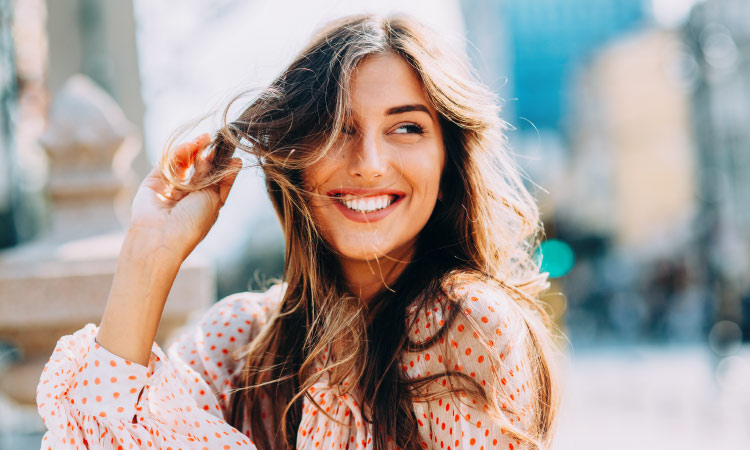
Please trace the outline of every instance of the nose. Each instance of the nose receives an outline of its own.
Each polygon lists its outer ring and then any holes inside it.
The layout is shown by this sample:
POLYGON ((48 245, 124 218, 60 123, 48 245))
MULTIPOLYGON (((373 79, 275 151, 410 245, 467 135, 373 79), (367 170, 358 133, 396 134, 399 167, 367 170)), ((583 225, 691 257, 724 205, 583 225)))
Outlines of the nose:
POLYGON ((367 181, 371 181, 383 176, 387 169, 387 156, 384 151, 382 143, 375 133, 367 135, 362 134, 358 137, 350 154, 349 168, 349 172, 351 176, 367 181))

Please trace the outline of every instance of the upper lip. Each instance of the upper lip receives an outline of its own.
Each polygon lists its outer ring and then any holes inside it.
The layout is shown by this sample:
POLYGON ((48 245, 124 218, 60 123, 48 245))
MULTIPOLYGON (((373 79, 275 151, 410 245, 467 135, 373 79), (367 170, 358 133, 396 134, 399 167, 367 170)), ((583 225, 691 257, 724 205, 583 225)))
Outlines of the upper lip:
POLYGON ((383 195, 394 195, 398 197, 403 197, 407 194, 401 190, 388 189, 366 188, 341 188, 328 191, 326 195, 330 197, 348 195, 355 195, 363 198, 367 197, 383 195))

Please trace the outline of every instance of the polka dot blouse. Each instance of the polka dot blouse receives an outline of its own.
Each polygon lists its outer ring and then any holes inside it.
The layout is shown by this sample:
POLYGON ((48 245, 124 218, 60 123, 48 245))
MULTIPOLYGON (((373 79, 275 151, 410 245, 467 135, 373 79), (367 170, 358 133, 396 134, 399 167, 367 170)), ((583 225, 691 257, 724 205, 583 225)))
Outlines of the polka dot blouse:
MULTIPOLYGON (((42 441, 42 449, 225 449, 255 449, 247 421, 239 431, 224 421, 229 414, 229 390, 234 389, 235 373, 242 368, 242 360, 233 353, 256 336, 272 315, 284 293, 278 284, 264 293, 238 293, 222 299, 205 313, 198 325, 183 333, 169 348, 166 356, 155 342, 147 367, 122 359, 96 343, 97 328, 93 324, 60 339, 41 376, 37 392, 38 409, 48 430, 42 441)), ((451 291, 453 295, 409 316, 411 341, 421 344, 434 339, 436 345, 414 346, 423 350, 405 351, 400 360, 404 378, 414 379, 456 370, 482 386, 500 386, 489 390, 496 396, 504 417, 498 418, 483 401, 468 394, 441 395, 454 378, 436 377, 423 387, 426 396, 413 404, 422 448, 450 449, 463 448, 512 450, 520 445, 503 426, 504 422, 525 429, 533 411, 528 362, 521 349, 527 332, 507 294, 478 282, 460 284, 451 291), (451 308, 458 309, 451 320, 445 320, 451 308)), ((309 392, 318 405, 305 398, 297 438, 298 449, 372 449, 372 426, 364 421, 358 389, 341 396, 335 386, 329 386, 326 371, 309 392)), ((262 417, 271 417, 270 408, 279 407, 266 398, 262 417)))

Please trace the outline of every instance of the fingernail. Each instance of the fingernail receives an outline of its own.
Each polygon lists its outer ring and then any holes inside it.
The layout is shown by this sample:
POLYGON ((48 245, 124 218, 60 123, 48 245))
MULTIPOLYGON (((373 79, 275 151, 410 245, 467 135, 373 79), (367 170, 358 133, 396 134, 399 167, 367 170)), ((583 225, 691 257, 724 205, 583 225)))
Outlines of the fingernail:
POLYGON ((190 182, 195 172, 195 168, 194 166, 190 166, 185 172, 183 175, 183 182, 186 183, 190 182))
POLYGON ((194 142, 201 146, 206 145, 209 141, 210 143, 210 134, 206 133, 194 138, 194 142))

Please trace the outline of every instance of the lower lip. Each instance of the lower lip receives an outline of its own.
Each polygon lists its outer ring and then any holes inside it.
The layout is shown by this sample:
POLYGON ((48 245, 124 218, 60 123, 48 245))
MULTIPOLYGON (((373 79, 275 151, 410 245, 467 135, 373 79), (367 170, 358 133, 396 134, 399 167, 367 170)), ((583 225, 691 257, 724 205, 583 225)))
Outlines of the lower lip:
POLYGON ((404 197, 398 197, 395 201, 385 208, 371 212, 361 212, 353 210, 347 207, 339 201, 335 199, 335 205, 344 216, 353 221, 363 223, 372 223, 381 220, 390 214, 398 205, 404 197))

